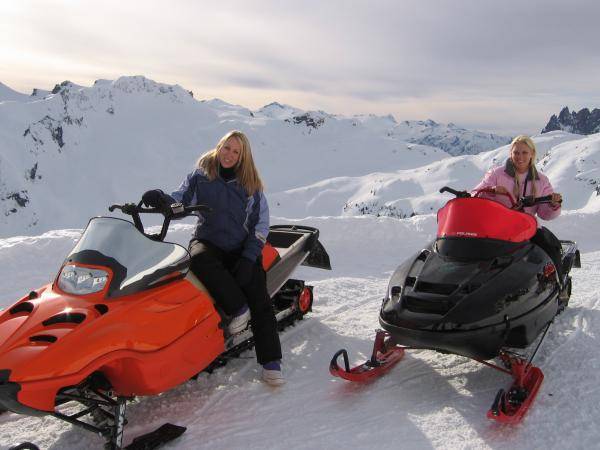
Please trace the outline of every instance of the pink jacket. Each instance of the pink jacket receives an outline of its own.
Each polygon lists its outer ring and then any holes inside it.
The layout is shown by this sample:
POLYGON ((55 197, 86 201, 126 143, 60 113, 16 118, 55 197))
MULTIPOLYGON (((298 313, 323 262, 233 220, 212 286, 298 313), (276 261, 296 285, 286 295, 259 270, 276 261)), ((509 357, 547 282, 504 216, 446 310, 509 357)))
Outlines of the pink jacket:
MULTIPOLYGON (((514 166, 509 158, 505 165, 494 168, 488 171, 481 182, 473 189, 472 194, 479 190, 496 186, 503 186, 514 196, 513 192, 514 186, 514 166)), ((527 186, 525 196, 533 195, 533 183, 535 183, 537 197, 546 196, 554 192, 551 184, 548 178, 543 174, 538 171, 537 174, 539 178, 532 182, 529 173, 527 177, 527 186)), ((541 218, 545 220, 551 220, 559 216, 561 212, 561 206, 554 208, 548 202, 530 207, 523 208, 525 212, 535 217, 536 213, 541 218)), ((482 197, 489 198, 499 202, 509 207, 511 206, 509 198, 505 195, 485 194, 481 193, 482 197)))

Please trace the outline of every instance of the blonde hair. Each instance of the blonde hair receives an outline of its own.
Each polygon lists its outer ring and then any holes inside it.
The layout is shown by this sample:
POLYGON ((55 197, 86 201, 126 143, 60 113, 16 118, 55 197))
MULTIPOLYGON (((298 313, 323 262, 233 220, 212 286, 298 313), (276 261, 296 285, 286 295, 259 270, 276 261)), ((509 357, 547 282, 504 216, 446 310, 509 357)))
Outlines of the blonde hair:
MULTIPOLYGON (((525 135, 519 135, 512 140, 510 148, 511 155, 514 147, 518 144, 523 144, 527 145, 530 149, 532 153, 532 157, 529 163, 528 174, 532 181, 532 192, 534 197, 538 196, 535 181, 539 176, 535 165, 536 157, 537 153, 535 144, 529 136, 525 135)), ((521 188, 517 174, 515 172, 513 193, 517 199, 520 197, 521 188)))
POLYGON ((247 137, 243 132, 236 130, 232 130, 222 137, 215 148, 202 155, 197 162, 197 166, 205 172, 210 181, 215 180, 218 174, 219 162, 218 155, 228 139, 232 138, 236 138, 240 145, 240 151, 239 158, 234 168, 237 180, 246 191, 249 196, 253 196, 255 192, 264 190, 264 186, 253 160, 250 143, 247 137))

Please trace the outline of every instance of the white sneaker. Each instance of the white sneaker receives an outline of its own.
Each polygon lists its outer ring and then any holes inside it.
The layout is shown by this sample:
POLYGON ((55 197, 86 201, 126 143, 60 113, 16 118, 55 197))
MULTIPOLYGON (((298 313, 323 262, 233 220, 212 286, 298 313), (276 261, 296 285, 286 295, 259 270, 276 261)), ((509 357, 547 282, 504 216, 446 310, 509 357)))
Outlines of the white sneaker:
POLYGON ((251 316, 249 309, 245 309, 247 310, 243 313, 234 317, 228 326, 228 332, 231 334, 236 334, 241 332, 245 330, 248 326, 251 316))
POLYGON ((263 368, 262 373, 262 380, 266 383, 272 386, 280 386, 285 384, 285 380, 283 374, 281 370, 271 370, 263 368))

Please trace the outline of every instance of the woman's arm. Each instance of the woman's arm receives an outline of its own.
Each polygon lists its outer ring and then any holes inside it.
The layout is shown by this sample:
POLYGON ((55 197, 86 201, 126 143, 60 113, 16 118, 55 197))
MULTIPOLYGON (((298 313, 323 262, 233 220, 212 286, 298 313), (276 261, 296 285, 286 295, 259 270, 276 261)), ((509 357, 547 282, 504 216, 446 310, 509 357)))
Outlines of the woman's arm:
POLYGON ((484 176, 480 183, 471 191, 471 194, 475 194, 477 191, 491 188, 495 188, 497 184, 497 180, 496 169, 490 169, 484 176))
POLYGON ((206 178, 204 174, 197 169, 196 168, 193 172, 189 173, 180 185, 177 190, 171 193, 171 197, 176 201, 184 204, 184 206, 188 206, 196 204, 198 200, 196 197, 196 193, 199 179, 206 178))
MULTIPOLYGON (((551 220, 557 217, 561 214, 561 205, 560 203, 554 206, 550 203, 538 204, 536 212, 541 219, 547 220, 551 220)), ((543 176, 544 177, 540 177, 541 193, 537 194, 540 197, 550 195, 554 193, 554 191, 550 182, 547 177, 543 176)))
POLYGON ((269 231, 269 210, 266 198, 262 192, 260 192, 252 197, 252 211, 249 217, 248 224, 248 235, 243 247, 242 256, 254 262, 261 253, 266 242, 269 231))

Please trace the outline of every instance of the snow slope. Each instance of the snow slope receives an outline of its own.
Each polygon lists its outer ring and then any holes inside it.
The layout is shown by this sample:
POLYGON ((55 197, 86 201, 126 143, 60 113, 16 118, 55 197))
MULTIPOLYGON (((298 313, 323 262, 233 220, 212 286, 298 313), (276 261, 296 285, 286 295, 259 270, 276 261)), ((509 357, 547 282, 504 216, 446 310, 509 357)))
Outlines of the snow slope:
POLYGON ((7 102, 23 102, 28 100, 28 95, 20 93, 12 89, 6 85, 0 82, 0 103, 7 102))
MULTIPOLYGON (((509 146, 503 146, 489 152, 442 159, 421 167, 369 174, 357 177, 338 177, 328 179, 306 186, 272 194, 269 197, 272 214, 299 218, 314 215, 344 215, 373 214, 402 218, 417 214, 427 214, 437 210, 449 197, 438 192, 445 185, 461 190, 470 190, 477 184, 487 170, 493 166, 503 164, 508 155, 509 146)), ((563 132, 552 132, 534 137, 538 151, 538 167, 549 176, 556 191, 563 193, 565 198, 564 209, 596 208, 600 178, 600 134, 584 137, 563 132)), ((408 153, 416 150, 409 148, 408 153)))
MULTIPOLYGON (((352 385, 328 375, 328 362, 335 351, 345 346, 354 362, 367 357, 377 322, 377 314, 390 271, 435 234, 435 218, 431 214, 400 220, 384 217, 324 217, 294 221, 273 217, 273 223, 291 222, 315 226, 321 230, 321 239, 331 256, 334 272, 303 268, 300 274, 315 285, 314 311, 305 320, 281 333, 287 384, 279 389, 270 388, 259 381, 259 370, 251 351, 211 375, 206 374, 158 397, 142 398, 129 406, 125 442, 168 421, 189 427, 184 436, 164 448, 183 449, 334 449, 357 448, 405 449, 571 448, 596 448, 600 433, 594 425, 600 411, 600 395, 594 375, 600 368, 598 353, 600 321, 600 302, 594 282, 600 267, 600 236, 596 214, 574 212, 565 214, 550 225, 561 238, 578 238, 583 253, 583 268, 574 271, 574 293, 569 308, 558 317, 536 359, 547 376, 536 402, 520 427, 502 427, 484 418, 498 388, 508 385, 508 377, 461 357, 414 350, 389 374, 368 385, 352 385)), ((35 238, 21 237, 0 240, 0 276, 13 282, 0 285, 0 304, 6 305, 29 289, 50 280, 77 237, 77 230, 50 232, 35 238)), ((35 418, 6 414, 0 416, 0 449, 5 449, 12 443, 28 440, 48 449, 99 448, 102 439, 48 417, 35 418)), ((169 235, 172 241, 186 242, 193 227, 179 224, 169 235)))

